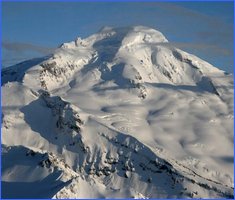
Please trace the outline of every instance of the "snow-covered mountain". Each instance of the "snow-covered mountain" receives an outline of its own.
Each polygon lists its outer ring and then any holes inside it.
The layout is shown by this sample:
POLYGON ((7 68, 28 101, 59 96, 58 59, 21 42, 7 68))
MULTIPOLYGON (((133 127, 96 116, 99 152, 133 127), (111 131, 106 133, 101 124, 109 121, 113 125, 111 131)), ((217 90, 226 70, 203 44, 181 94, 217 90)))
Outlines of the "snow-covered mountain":
POLYGON ((119 28, 105 27, 97 33, 85 39, 78 38, 74 41, 62 44, 53 55, 46 57, 27 61, 2 70, 2 194, 4 198, 165 198, 233 198, 233 140, 233 76, 222 71, 195 56, 173 47, 159 31, 143 26, 119 28))

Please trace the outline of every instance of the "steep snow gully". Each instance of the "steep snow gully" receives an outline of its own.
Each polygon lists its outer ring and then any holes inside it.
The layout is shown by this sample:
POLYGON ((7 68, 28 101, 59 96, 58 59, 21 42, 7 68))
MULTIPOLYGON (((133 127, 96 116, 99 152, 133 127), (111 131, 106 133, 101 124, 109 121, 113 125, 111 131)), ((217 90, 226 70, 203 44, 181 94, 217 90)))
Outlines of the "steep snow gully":
POLYGON ((78 38, 74 41, 62 44, 53 54, 46 57, 26 61, 2 70, 2 198, 233 198, 234 181, 233 160, 233 76, 218 69, 195 56, 171 46, 166 38, 159 31, 143 26, 116 28, 106 27, 85 39, 78 38))

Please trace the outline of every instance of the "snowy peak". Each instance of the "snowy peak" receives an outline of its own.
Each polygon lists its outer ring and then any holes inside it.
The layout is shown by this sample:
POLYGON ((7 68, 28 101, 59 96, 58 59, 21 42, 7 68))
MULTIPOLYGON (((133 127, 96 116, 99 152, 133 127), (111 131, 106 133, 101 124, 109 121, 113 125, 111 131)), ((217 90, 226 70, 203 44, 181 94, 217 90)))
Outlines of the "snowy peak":
MULTIPOLYGON (((53 90, 57 88, 63 87, 70 82, 74 83, 73 77, 77 76, 90 87, 103 87, 104 83, 110 85, 116 86, 120 88, 137 88, 137 96, 141 98, 145 98, 147 94, 147 90, 145 84, 152 83, 160 83, 178 85, 185 85, 198 86, 198 89, 207 92, 214 92, 215 88, 208 74, 215 73, 223 74, 223 72, 215 68, 209 64, 192 55, 186 53, 169 45, 167 40, 160 32, 153 29, 141 26, 134 27, 116 28, 105 27, 99 32, 85 39, 79 38, 72 42, 63 44, 60 49, 56 52, 52 58, 42 63, 39 77, 40 81, 41 87, 47 90, 53 90)), ((28 82, 26 78, 24 82, 28 82)))
POLYGON ((212 82, 209 77, 211 73, 223 74, 223 72, 194 56, 173 47, 169 45, 168 40, 159 31, 149 28, 141 26, 118 28, 105 27, 95 34, 85 39, 78 38, 74 41, 69 43, 65 43, 57 50, 53 56, 39 64, 27 70, 25 76, 22 78, 24 83, 30 87, 41 89, 45 89, 49 91, 57 89, 61 87, 68 86, 70 82, 74 83, 74 77, 79 77, 90 87, 103 87, 104 83, 110 85, 116 86, 120 88, 139 88, 138 96, 146 96, 146 88, 145 84, 152 83, 160 83, 176 85, 183 85, 200 86, 202 82, 207 85, 205 88, 198 88, 207 91, 214 91, 212 82))
POLYGON ((124 27, 118 28, 106 27, 102 28, 99 32, 87 38, 83 39, 82 40, 79 36, 76 40, 69 43, 65 43, 61 45, 61 48, 74 48, 83 46, 94 46, 98 45, 95 43, 103 42, 101 43, 105 46, 106 45, 115 47, 115 43, 119 46, 131 45, 135 44, 146 43, 161 43, 168 42, 168 41, 161 32, 157 31, 157 30, 142 26, 135 26, 133 27, 124 27))
MULTIPOLYGON (((85 76, 90 73, 100 74, 101 81, 106 81, 105 77, 120 76, 116 79, 123 79, 123 82, 131 82, 135 81, 136 77, 140 78, 138 82, 149 83, 157 83, 186 84, 195 85, 210 73, 224 73, 209 64, 192 55, 186 53, 169 45, 168 41, 163 34, 156 30, 142 26, 136 26, 132 27, 115 28, 107 27, 102 28, 99 32, 84 39, 78 38, 72 42, 62 44, 52 57, 31 69, 25 68, 30 76, 23 77, 25 83, 27 83, 29 78, 33 78, 40 79, 41 87, 51 90, 68 84, 68 80, 75 76, 80 70, 85 76), (119 71, 117 75, 113 74, 119 71)), ((14 72, 6 72, 2 74, 10 74, 14 72)))
POLYGON ((26 61, 2 71, 2 110, 3 178, 4 197, 24 198, 91 198, 233 198, 233 116, 234 104, 233 77, 216 68, 195 56, 173 47, 159 31, 143 26, 117 28, 105 27, 98 32, 84 39, 78 38, 74 41, 61 45, 52 56, 26 61), (24 190, 30 185, 31 193, 24 190), (28 181, 17 184, 24 179, 28 181))

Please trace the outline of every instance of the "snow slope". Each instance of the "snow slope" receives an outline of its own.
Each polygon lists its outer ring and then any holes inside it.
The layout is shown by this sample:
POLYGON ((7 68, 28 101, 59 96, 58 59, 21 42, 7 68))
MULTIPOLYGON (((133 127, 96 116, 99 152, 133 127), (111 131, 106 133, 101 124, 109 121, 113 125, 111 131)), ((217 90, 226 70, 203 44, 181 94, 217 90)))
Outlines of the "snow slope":
POLYGON ((116 28, 107 27, 85 39, 78 38, 72 42, 62 44, 53 55, 43 58, 30 60, 2 70, 2 193, 5 198, 168 198, 233 198, 233 155, 233 76, 222 71, 193 55, 189 54, 171 46, 168 41, 159 31, 143 26, 116 28))

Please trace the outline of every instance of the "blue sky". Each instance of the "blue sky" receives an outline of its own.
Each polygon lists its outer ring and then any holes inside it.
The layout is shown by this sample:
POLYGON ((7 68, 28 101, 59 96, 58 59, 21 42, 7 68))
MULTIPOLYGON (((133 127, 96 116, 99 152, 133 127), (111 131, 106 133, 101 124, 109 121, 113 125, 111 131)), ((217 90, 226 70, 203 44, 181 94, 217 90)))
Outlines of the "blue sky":
POLYGON ((162 32, 167 38, 171 42, 180 48, 194 54, 216 66, 228 72, 233 72, 233 39, 234 15, 233 2, 2 2, 2 61, 3 67, 37 56, 42 56, 48 53, 62 43, 73 40, 77 37, 86 37, 93 33, 98 31, 102 26, 123 26, 142 25, 154 28, 162 32))

